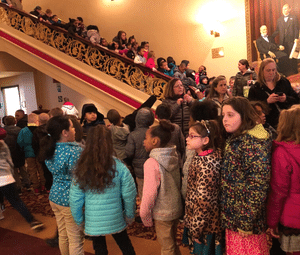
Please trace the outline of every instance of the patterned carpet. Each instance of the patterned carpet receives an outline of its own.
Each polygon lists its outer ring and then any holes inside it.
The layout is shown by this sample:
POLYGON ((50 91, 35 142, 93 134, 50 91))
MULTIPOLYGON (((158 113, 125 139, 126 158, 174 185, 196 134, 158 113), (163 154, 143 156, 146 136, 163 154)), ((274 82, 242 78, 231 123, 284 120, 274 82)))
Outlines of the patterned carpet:
MULTIPOLYGON (((41 194, 37 195, 32 191, 24 190, 20 196, 21 198, 27 206, 31 213, 38 214, 42 214, 40 215, 54 217, 54 214, 49 203, 48 194, 41 194)), ((154 227, 148 228, 150 227, 144 227, 142 223, 135 222, 127 228, 128 234, 131 236, 153 240, 156 240, 156 235, 154 227)), ((183 223, 180 223, 177 230, 177 244, 182 245, 183 223)), ((139 212, 139 205, 140 203, 138 198, 137 201, 137 216, 139 212)), ((11 205, 5 200, 5 207, 11 207, 11 205)))

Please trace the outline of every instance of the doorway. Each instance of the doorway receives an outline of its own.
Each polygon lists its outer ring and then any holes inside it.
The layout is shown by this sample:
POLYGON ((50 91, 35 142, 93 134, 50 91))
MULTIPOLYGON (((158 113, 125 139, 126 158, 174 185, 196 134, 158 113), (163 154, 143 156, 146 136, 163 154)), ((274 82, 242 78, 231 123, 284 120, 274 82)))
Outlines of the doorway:
POLYGON ((21 109, 21 103, 19 90, 19 86, 17 84, 16 86, 8 87, 3 87, 2 90, 4 105, 4 112, 5 116, 6 116, 10 115, 15 116, 16 109, 17 110, 21 109))

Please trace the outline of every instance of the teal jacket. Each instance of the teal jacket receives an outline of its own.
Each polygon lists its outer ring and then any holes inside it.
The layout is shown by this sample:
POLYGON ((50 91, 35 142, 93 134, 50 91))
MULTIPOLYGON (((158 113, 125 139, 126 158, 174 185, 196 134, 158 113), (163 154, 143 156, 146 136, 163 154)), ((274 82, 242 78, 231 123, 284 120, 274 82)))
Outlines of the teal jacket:
POLYGON ((25 158, 32 158, 36 156, 32 147, 32 143, 33 131, 38 127, 34 126, 29 126, 31 127, 25 127, 21 129, 18 135, 17 142, 22 149, 24 150, 25 154, 25 158))
POLYGON ((63 143, 56 143, 55 151, 53 157, 49 160, 45 160, 45 164, 53 176, 53 183, 50 191, 49 200, 54 203, 62 206, 69 207, 69 196, 70 188, 72 180, 72 173, 75 167, 83 149, 78 143, 74 142, 65 142, 63 143))
POLYGON ((114 185, 106 189, 101 193, 93 192, 89 190, 85 191, 81 190, 73 179, 70 192, 70 206, 73 217, 75 221, 78 225, 85 223, 85 234, 93 236, 112 234, 123 231, 126 227, 126 219, 133 219, 135 215, 136 193, 136 189, 134 181, 131 174, 126 166, 119 160, 115 158, 116 166, 116 174, 113 180, 114 185), (85 209, 83 213, 83 205, 85 209))

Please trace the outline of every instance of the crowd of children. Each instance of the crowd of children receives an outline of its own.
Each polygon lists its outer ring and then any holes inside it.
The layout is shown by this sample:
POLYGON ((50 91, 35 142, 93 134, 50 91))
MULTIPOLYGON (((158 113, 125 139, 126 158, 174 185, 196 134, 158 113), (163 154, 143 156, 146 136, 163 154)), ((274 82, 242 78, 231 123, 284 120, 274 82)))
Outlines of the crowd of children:
POLYGON ((108 110, 107 117, 110 124, 105 126, 102 115, 93 104, 84 105, 82 110, 81 125, 75 116, 64 115, 60 108, 51 109, 50 114, 29 114, 27 127, 16 130, 15 144, 8 140, 9 148, 4 141, 6 135, 10 133, 16 122, 12 115, 5 118, 5 129, 1 129, 0 145, 1 155, 0 190, 2 203, 4 197, 20 212, 33 229, 39 231, 43 229, 43 224, 35 220, 17 194, 15 183, 25 187, 30 182, 35 192, 43 192, 50 187, 49 201, 57 221, 59 246, 61 254, 83 254, 84 234, 91 237, 96 254, 108 254, 105 236, 111 234, 124 254, 136 254, 125 228, 136 219, 136 195, 141 199, 140 210, 141 223, 148 227, 155 226, 158 241, 161 246, 161 254, 181 254, 176 241, 177 226, 182 215, 184 224, 183 243, 189 246, 191 254, 240 254, 268 254, 271 247, 269 229, 273 237, 279 238, 282 250, 288 253, 299 254, 300 216, 299 187, 300 161, 299 157, 300 121, 300 106, 296 105, 281 112, 272 156, 271 151, 273 137, 269 129, 264 127, 262 114, 245 97, 233 97, 223 101, 221 108, 221 119, 218 115, 218 107, 212 100, 194 101, 190 110, 189 130, 185 141, 180 127, 170 121, 172 112, 170 105, 165 102, 157 107, 156 112, 159 123, 154 125, 154 113, 147 107, 143 107, 134 112, 135 126, 133 131, 124 123, 118 111, 114 109, 108 110), (14 155, 16 148, 25 152, 27 170, 21 170, 24 164, 18 164, 14 166, 10 155, 14 155), (44 169, 51 171, 51 184, 45 188, 44 173, 49 178, 44 169), (15 175, 20 175, 23 182, 15 175), (30 176, 23 175, 28 171, 30 176))

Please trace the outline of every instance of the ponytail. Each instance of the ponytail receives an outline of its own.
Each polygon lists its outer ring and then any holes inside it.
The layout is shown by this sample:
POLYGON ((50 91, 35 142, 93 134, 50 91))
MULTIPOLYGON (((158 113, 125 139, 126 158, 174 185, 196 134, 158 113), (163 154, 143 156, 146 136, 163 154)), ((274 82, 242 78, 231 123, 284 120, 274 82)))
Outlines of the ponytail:
POLYGON ((174 131, 175 128, 173 124, 168 120, 161 120, 159 124, 160 125, 155 126, 150 129, 150 133, 152 137, 158 137, 160 140, 160 147, 164 147, 168 144, 171 139, 171 135, 172 131, 174 131))
POLYGON ((69 116, 55 116, 57 117, 52 117, 48 122, 46 128, 47 132, 48 132, 47 136, 44 137, 41 142, 41 158, 43 161, 47 159, 51 159, 53 156, 55 151, 56 145, 57 142, 61 139, 61 135, 63 130, 69 130, 70 126, 69 116))

